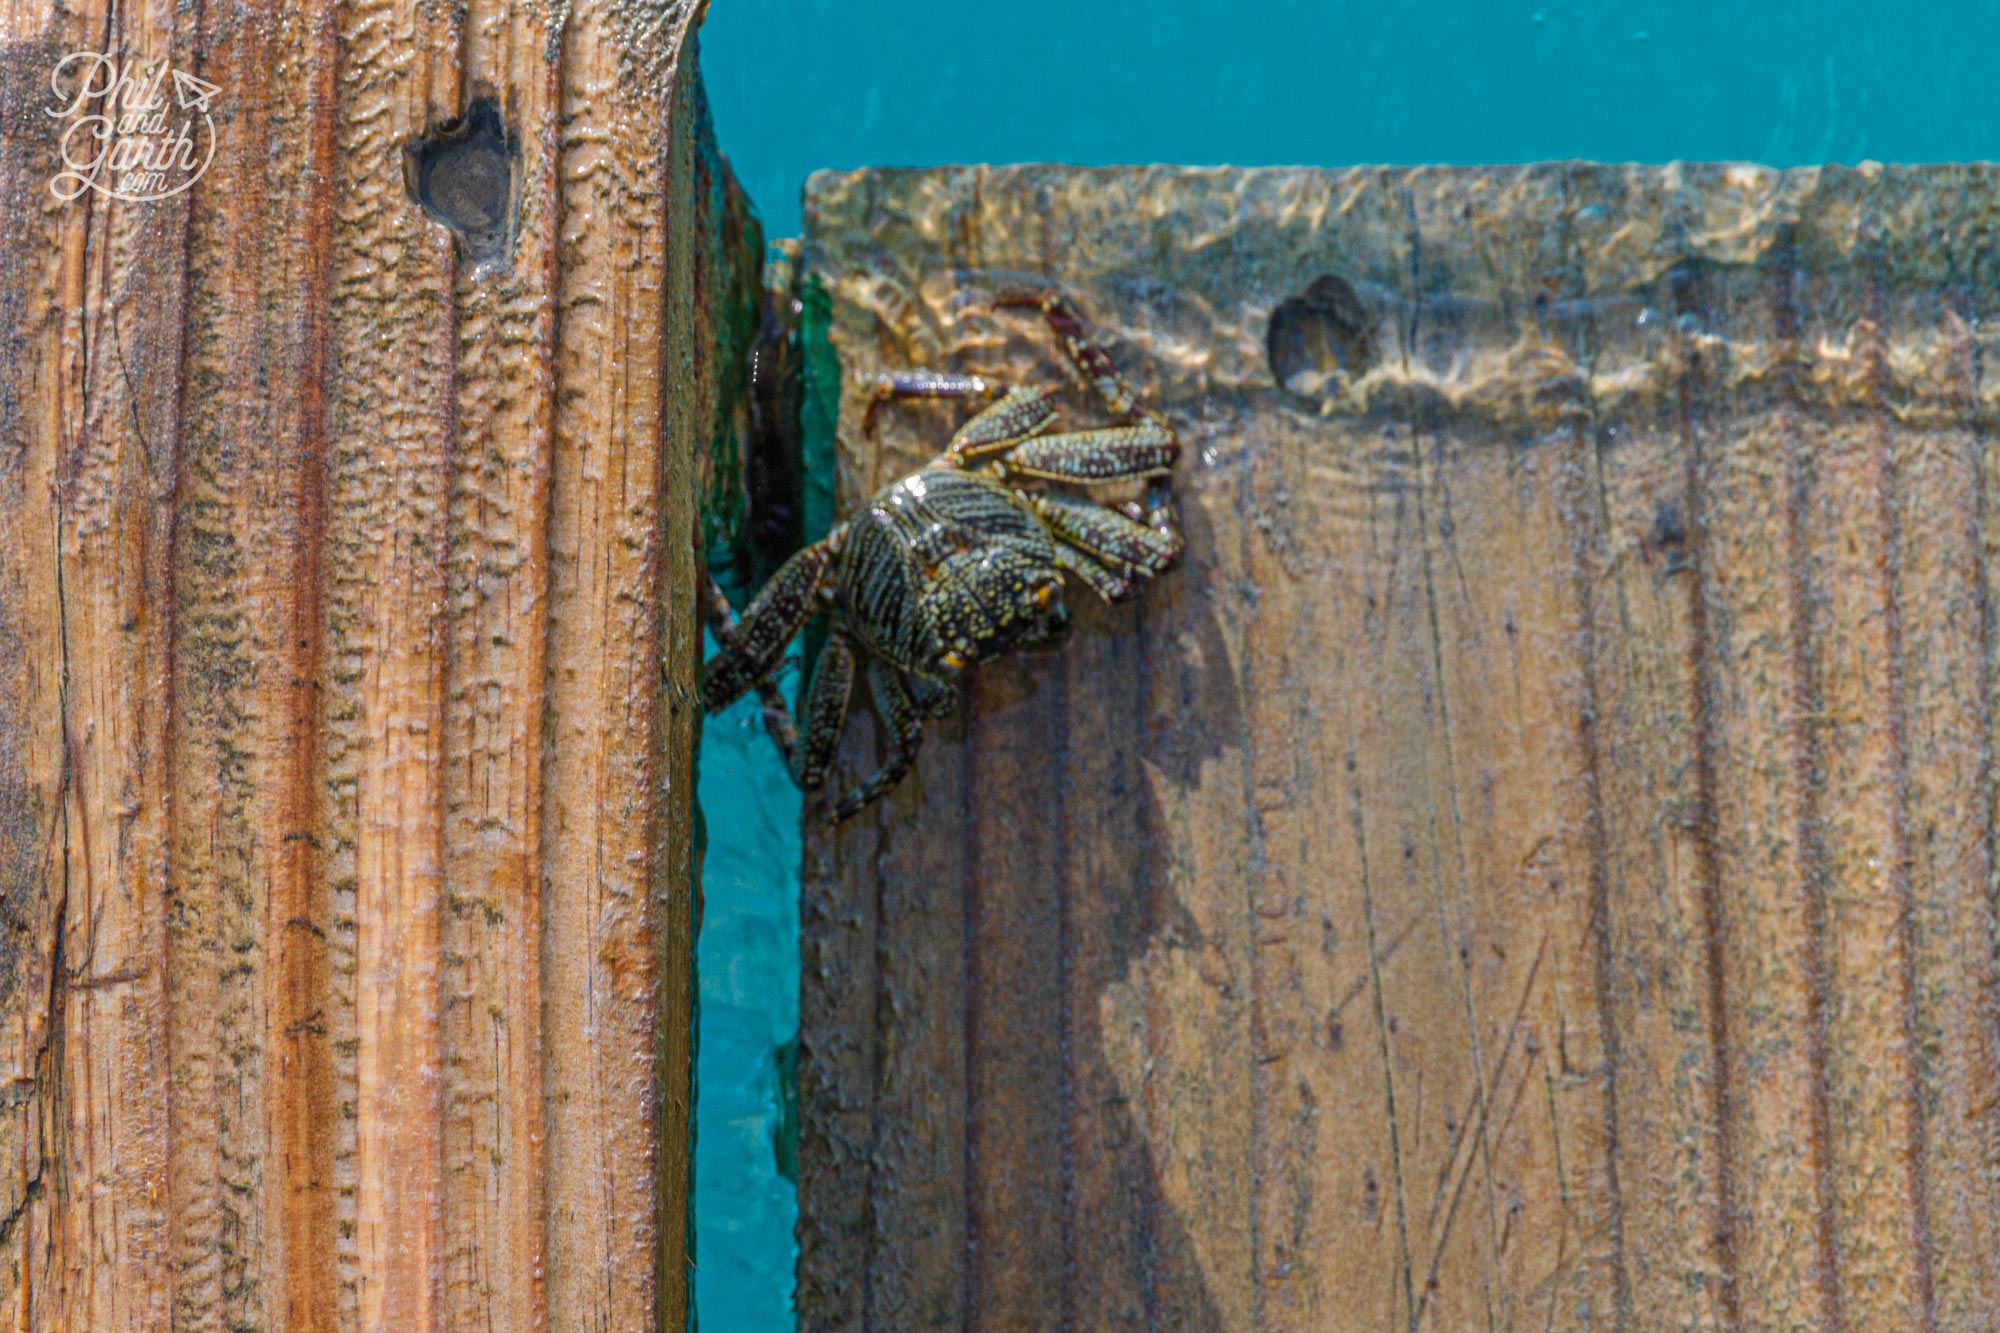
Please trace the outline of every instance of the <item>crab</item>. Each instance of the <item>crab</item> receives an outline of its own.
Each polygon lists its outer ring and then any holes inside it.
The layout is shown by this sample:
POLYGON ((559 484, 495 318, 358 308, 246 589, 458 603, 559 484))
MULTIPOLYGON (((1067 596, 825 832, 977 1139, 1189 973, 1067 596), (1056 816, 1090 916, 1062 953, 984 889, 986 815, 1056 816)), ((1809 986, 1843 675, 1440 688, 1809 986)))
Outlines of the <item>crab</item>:
POLYGON ((847 819, 893 789, 914 767, 924 720, 951 712, 965 671, 1017 648, 1054 643, 1065 633, 1064 576, 1070 576, 1107 602, 1124 601, 1143 580, 1171 570, 1183 548, 1166 489, 1179 444, 1163 417, 1138 401, 1064 295, 1043 292, 1000 296, 1000 306, 1035 306, 1115 421, 1107 427, 1054 434, 1056 385, 1004 387, 983 377, 918 370, 876 377, 863 429, 887 401, 909 398, 993 399, 955 432, 943 452, 921 469, 879 490, 861 510, 782 564, 737 620, 712 584, 708 615, 720 648, 703 670, 703 705, 714 712, 754 687, 763 699, 766 720, 801 788, 815 794, 826 782, 846 719, 858 669, 889 740, 885 762, 832 808, 834 821, 847 819), (803 729, 794 725, 772 680, 792 639, 814 616, 824 614, 831 625, 805 700, 803 729), (1146 503, 1112 507, 1089 497, 1089 487, 1146 481, 1146 503))

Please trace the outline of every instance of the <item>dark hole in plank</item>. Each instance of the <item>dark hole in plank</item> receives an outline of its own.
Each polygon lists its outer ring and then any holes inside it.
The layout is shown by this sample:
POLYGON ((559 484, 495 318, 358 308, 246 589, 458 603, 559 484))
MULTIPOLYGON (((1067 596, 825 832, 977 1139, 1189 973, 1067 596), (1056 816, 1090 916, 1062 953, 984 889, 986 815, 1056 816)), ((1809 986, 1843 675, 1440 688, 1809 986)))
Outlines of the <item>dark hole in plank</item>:
POLYGON ((1336 274, 1322 274, 1302 292, 1286 299, 1273 310, 1267 332, 1267 355, 1274 379, 1288 393, 1311 408, 1320 409, 1342 390, 1349 380, 1360 377, 1376 364, 1379 355, 1374 316, 1348 282, 1336 274))
POLYGON ((429 136, 404 145, 405 180, 411 194, 428 215, 454 232, 463 257, 477 273, 508 259, 518 207, 518 141, 506 125, 492 97, 475 97, 463 117, 436 127, 429 136))

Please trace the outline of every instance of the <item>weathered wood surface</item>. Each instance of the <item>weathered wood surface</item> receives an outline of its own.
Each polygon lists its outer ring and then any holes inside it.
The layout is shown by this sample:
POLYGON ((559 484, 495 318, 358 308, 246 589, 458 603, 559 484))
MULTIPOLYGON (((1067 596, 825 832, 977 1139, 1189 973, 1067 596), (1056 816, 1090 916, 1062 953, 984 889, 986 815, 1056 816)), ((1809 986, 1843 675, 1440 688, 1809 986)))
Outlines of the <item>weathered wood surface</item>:
POLYGON ((431 5, 394 0, 191 6, 143 2, 0 8, 0 333, 0 1325, 37 1330, 681 1328, 685 1307, 696 495, 716 405, 704 269, 716 263, 721 190, 695 75, 691 4, 431 5), (191 190, 154 203, 51 195, 62 123, 46 114, 56 62, 77 50, 171 66, 214 84, 215 160, 191 190), (516 239, 509 259, 476 271, 407 192, 402 149, 486 94, 515 136, 516 239))
MULTIPOLYGON (((1546 168, 1206 171, 1026 167, 820 175, 809 188, 803 268, 827 288, 842 379, 838 465, 843 507, 925 458, 957 419, 945 406, 893 409, 864 437, 862 377, 917 363, 1024 379, 1065 373, 1043 330, 988 298, 1023 279, 1060 282, 1104 329, 1115 359, 1177 426, 1187 564, 1126 609, 1073 597, 1078 629, 1061 653, 983 667, 960 715, 932 728, 915 778, 877 811, 809 844, 804 926, 801 1326, 814 1329, 1982 1329, 2000 1327, 2000 1088, 1995 976, 1996 459, 1994 169, 1546 168), (1328 273, 1350 286, 1278 341, 1295 394, 1274 383, 1266 335, 1273 311, 1328 273)), ((843 753, 850 775, 876 755, 864 722, 843 753)))

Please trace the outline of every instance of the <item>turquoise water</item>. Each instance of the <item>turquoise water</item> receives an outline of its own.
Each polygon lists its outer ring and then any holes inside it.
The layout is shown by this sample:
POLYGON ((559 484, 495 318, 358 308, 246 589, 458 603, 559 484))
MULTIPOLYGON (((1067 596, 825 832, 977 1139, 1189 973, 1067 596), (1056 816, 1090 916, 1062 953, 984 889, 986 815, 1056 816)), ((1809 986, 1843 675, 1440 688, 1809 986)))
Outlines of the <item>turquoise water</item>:
POLYGON ((1990 158, 2000 151, 2000 83, 1990 71, 2000 44, 2000 5, 1982 0, 1798 4, 1703 0, 1604 3, 1522 0, 1363 4, 1276 0, 1247 7, 1175 0, 1017 1, 999 6, 912 0, 715 0, 703 31, 704 69, 720 141, 775 237, 797 232, 799 184, 814 168, 1035 160, 1325 165, 1358 162, 1498 162, 1577 157, 1619 160, 1752 159, 1779 165, 1824 161, 1990 158))
MULTIPOLYGON (((1614 160, 1751 159, 1779 166, 1824 161, 1989 159, 2000 155, 2000 3, 1926 0, 1903 3, 1527 3, 1335 4, 1280 0, 1242 7, 1174 0, 1021 0, 1005 5, 909 0, 714 0, 702 33, 704 75, 720 142, 774 238, 798 233, 800 185, 815 168, 1034 160, 1209 163, 1498 162, 1582 157, 1614 160)), ((706 1333, 774 1333, 792 1328, 794 1188, 777 1164, 783 1106, 777 1066, 797 1030, 797 799, 748 702, 710 722, 702 746, 700 796, 707 820, 706 921, 700 943, 701 1007, 697 1163, 697 1308, 706 1333)))
MULTIPOLYGON (((784 1108, 781 1072, 796 1034, 799 998, 798 905, 800 798, 763 727, 754 694, 705 721, 697 793, 707 833, 703 872, 703 918, 697 945, 700 1026, 697 1071, 695 1194, 695 1304, 701 1326, 711 1333, 749 1333, 790 1328, 797 1189, 780 1157, 784 1108)), ((789 695, 796 690, 796 671, 786 671, 779 684, 789 695)))

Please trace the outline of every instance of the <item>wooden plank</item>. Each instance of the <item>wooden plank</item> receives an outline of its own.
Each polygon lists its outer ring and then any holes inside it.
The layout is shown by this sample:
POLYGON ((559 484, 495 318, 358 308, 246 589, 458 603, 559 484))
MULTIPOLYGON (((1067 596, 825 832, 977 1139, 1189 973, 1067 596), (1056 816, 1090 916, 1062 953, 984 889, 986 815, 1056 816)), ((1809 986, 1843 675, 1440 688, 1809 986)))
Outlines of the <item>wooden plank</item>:
POLYGON ((740 326, 708 275, 745 266, 742 202, 715 152, 690 45, 696 7, 546 11, 484 0, 449 10, 388 0, 345 0, 299 11, 12 7, 0 12, 0 82, 24 114, 0 138, 0 193, 16 237, 0 270, 0 690, 0 1318, 23 1329, 679 1327, 685 1323, 698 496, 740 326), (213 159, 180 191, 159 200, 51 192, 68 117, 42 115, 59 61, 83 51, 212 83, 213 159), (486 200, 502 225, 463 245, 415 199, 404 153, 485 98, 507 141, 486 200))
POLYGON ((219 119, 215 159, 194 195, 189 252, 211 258, 191 273, 177 548, 175 775, 175 874, 178 901, 168 964, 176 1020, 167 1027, 176 1062, 172 1139, 182 1273, 174 1294, 178 1317, 195 1326, 219 1308, 241 1323, 277 1307, 290 1327, 330 1328, 337 1305, 334 1056, 327 1005, 330 905, 316 812, 321 621, 317 596, 326 523, 326 399, 334 137, 334 27, 329 16, 294 28, 212 22, 199 41, 202 78, 259 95, 219 119), (259 385, 298 384, 301 391, 273 404, 259 385), (302 178, 314 184, 302 193, 282 185, 302 178))
POLYGON ((339 1303, 357 1325, 433 1327, 442 1320, 442 1122, 439 1013, 444 629, 430 611, 444 600, 454 369, 452 237, 409 206, 408 194, 378 165, 458 111, 457 28, 439 11, 407 10, 385 0, 355 0, 336 11, 343 43, 337 137, 337 214, 329 318, 331 376, 324 653, 334 683, 324 717, 325 828, 333 906, 335 1037, 341 1120, 334 1175, 342 1197, 339 1303))
MULTIPOLYGON (((867 1283, 853 1281, 853 1259, 868 1259, 874 1246, 868 1237, 872 1176, 877 1026, 877 900, 871 884, 835 874, 832 848, 809 843, 801 882, 811 887, 801 901, 801 1012, 825 1012, 827 1020, 801 1032, 798 1066, 800 1121, 815 1126, 811 1138, 800 1141, 798 1163, 801 1197, 819 1204, 812 1224, 817 1234, 841 1238, 840 1243, 801 1249, 798 1274, 799 1307, 804 1328, 863 1326, 867 1283)), ((943 1231, 947 1270, 963 1281, 963 1249, 966 1225, 962 1217, 935 1219, 918 1214, 903 1229, 943 1231)), ((926 1003, 926 1020, 931 1028, 945 1027, 955 1009, 963 1022, 963 978, 957 985, 926 1003)), ((905 1246, 888 1259, 899 1267, 915 1268, 915 1255, 905 1246)), ((962 880, 935 886, 962 900, 962 880)), ((946 1166, 949 1173, 962 1180, 966 1169, 960 1164, 946 1166)), ((964 1138, 962 1107, 954 1136, 964 1138)), ((962 1320, 962 1305, 947 1311, 962 1320)))
MULTIPOLYGON (((971 982, 965 946, 967 923, 954 887, 965 883, 966 836, 890 840, 878 850, 879 863, 896 868, 876 906, 873 947, 883 1000, 876 1013, 877 1056, 873 1079, 878 1112, 871 1126, 871 1211, 884 1240, 873 1250, 881 1264, 867 1275, 868 1316, 879 1325, 915 1328, 961 1328, 972 1311, 961 1268, 967 1199, 962 1173, 969 1149, 964 1107, 971 1087, 971 1054, 965 1045, 963 1018, 971 982), (941 1008, 944 1022, 929 1021, 941 1008)), ((927 796, 942 808, 975 809, 979 792, 965 766, 946 761, 926 775, 927 796)))
POLYGON ((1113 1329, 1143 1326, 1160 1302, 1146 1193, 1149 1184, 1140 1125, 1144 1107, 1122 1090, 1111 1063, 1113 1044, 1145 1035, 1145 995, 1124 983, 1135 961, 1124 950, 1154 907, 1147 894, 1145 847, 1149 839, 1142 770, 1134 747, 1072 747, 1067 738, 1075 733, 1140 735, 1143 731, 1142 656, 1147 650, 1131 608, 1108 609, 1080 619, 1059 662, 1063 737, 1052 759, 1059 764, 1064 810, 1060 847, 1064 942, 1062 958, 1066 1162, 1071 1179, 1067 1235, 1094 1237, 1108 1249, 1108 1263, 1066 1267, 1068 1320, 1077 1326, 1113 1329))
POLYGON ((560 38, 547 11, 477 3, 463 20, 463 84, 494 100, 518 127, 519 233, 509 268, 494 276, 460 267, 452 294, 457 316, 452 490, 448 502, 447 600, 452 618, 444 665, 444 829, 440 926, 440 1048, 443 1065, 443 1321, 447 1327, 484 1330, 530 1322, 545 1308, 546 1236, 542 1067, 542 756, 547 707, 548 517, 555 383, 559 70, 545 55, 560 38))
POLYGON ((690 271, 704 232, 688 223, 710 200, 694 197, 694 154, 686 140, 696 122, 693 68, 676 60, 693 14, 683 7, 644 19, 614 5, 578 5, 564 30, 560 217, 604 223, 562 232, 549 525, 548 727, 542 774, 543 1058, 549 1322, 560 1327, 672 1325, 684 1310, 689 997, 693 680, 700 633, 679 588, 694 586, 696 439, 714 413, 691 380, 700 313, 690 271), (669 419, 670 390, 692 390, 669 419))
MULTIPOLYGON (((1882 414, 1836 411, 1821 428, 1810 508, 1810 576, 1818 592, 1814 630, 1820 649, 1826 783, 1857 798, 1826 812, 1830 888, 1827 904, 1827 985, 1839 998, 1827 1013, 1827 1073, 1838 1174, 1834 1198, 1844 1316, 1860 1326, 1936 1327, 1917 1064, 1912 882, 1910 873, 1908 724, 1903 680, 1902 605, 1894 595, 1895 567, 1902 555, 1892 424, 1882 414)), ((1819 295, 1810 323, 1821 342, 1846 354, 1833 362, 1839 388, 1879 401, 1889 382, 1882 335, 1883 293, 1865 254, 1856 279, 1819 295)))
MULTIPOLYGON (((85 207, 61 207, 51 188, 63 128, 55 117, 7 136, 7 214, 20 234, 0 282, 6 325, 6 576, 0 620, 9 624, 10 764, 7 926, 12 954, 7 999, 8 1167, 4 1312, 17 1326, 110 1329, 169 1322, 181 1228, 221 1223, 214 1207, 192 1220, 176 1209, 168 1095, 176 1053, 158 1038, 170 1014, 168 917, 176 899, 165 874, 172 857, 169 673, 174 630, 173 524, 182 406, 179 378, 188 204, 183 197, 153 206, 93 198, 85 207), (166 366, 166 375, 133 377, 132 364, 166 366)), ((6 14, 10 91, 25 109, 54 101, 50 76, 62 55, 107 44, 160 61, 182 58, 192 33, 170 6, 89 6, 66 13, 6 14)), ((229 1134, 212 1124, 211 1144, 229 1134)))
POLYGON ((991 729, 1005 703, 1038 688, 1017 665, 982 674, 973 688, 967 777, 966 956, 966 1296, 968 1321, 976 1330, 1060 1326, 1069 1311, 1068 1261, 1073 1249, 1066 1188, 1073 1174, 1065 1121, 1065 938, 1062 899, 1062 796, 1024 780, 1061 752, 1061 703, 1054 699, 1014 725, 991 729), (1022 985, 1023 978, 1040 976, 1045 984, 1022 985))
POLYGON ((1659 209, 1666 184, 1641 172, 1576 179, 1564 195, 1572 213, 1599 212, 1592 226, 1564 225, 1551 279, 1565 306, 1555 329, 1567 354, 1589 370, 1565 434, 1579 454, 1566 462, 1564 524, 1575 549, 1575 606, 1589 632, 1583 662, 1596 756, 1593 818, 1601 823, 1604 907, 1596 923, 1606 984, 1602 1020, 1618 1042, 1615 1089, 1623 1255, 1634 1312, 1671 1311, 1671 1326, 1700 1329, 1734 1325, 1725 1249, 1729 1140, 1714 1131, 1725 1100, 1717 1053, 1727 1048, 1715 959, 1720 890, 1713 838, 1714 759, 1702 703, 1706 609, 1696 596, 1699 546, 1688 534, 1705 530, 1701 461, 1685 406, 1708 393, 1707 366, 1687 343, 1662 342, 1667 318, 1637 318, 1646 308, 1678 317, 1688 305, 1680 266, 1639 299, 1595 299, 1605 283, 1597 230, 1623 214, 1659 209), (1647 402, 1596 389, 1664 351, 1675 358, 1677 392, 1647 402))
MULTIPOLYGON (((870 377, 919 364, 1033 382, 1066 375, 1046 333, 991 298, 1026 281, 1069 290, 1184 443, 1176 485, 1189 556, 1130 610, 1083 606, 1062 656, 984 667, 958 718, 933 728, 914 779, 856 828, 810 838, 806 921, 845 905, 934 902, 936 926, 895 922, 892 951, 806 981, 802 1082, 832 1053, 876 1072, 802 1105, 802 1272, 869 1274, 864 1292, 803 1285, 802 1327, 903 1327, 878 1299, 920 1268, 982 1325, 1087 1328, 1972 1326, 1991 1321, 1996 1253, 1991 892, 1990 489, 1981 229, 2000 183, 1991 169, 1546 168, 1199 171, 1033 167, 821 174, 809 186, 801 271, 831 294, 830 342, 841 363, 840 505, 850 507, 936 450, 955 414, 900 408, 859 429, 870 377), (1292 379, 1271 365, 1273 312, 1329 273, 1353 295, 1282 347, 1292 379), (960 1180, 908 1190, 909 1144, 965 1136, 960 1180), (941 964, 962 919, 965 986, 914 995, 888 978, 941 964), (948 866, 878 850, 967 841, 948 866), (966 1070, 964 1104, 929 1095, 966 1070)), ((865 722, 842 754, 850 777, 875 758, 865 722)))
MULTIPOLYGON (((2000 1119, 2000 1104, 1973 1091, 2000 1082, 1994 955, 1976 942, 1993 935, 1990 736, 1992 708, 1988 673, 1992 659, 1987 523, 1988 427, 1975 424, 1897 434, 1898 513, 1897 599, 1902 609, 1907 753, 1924 758, 1910 772, 1910 839, 1917 1010, 1915 1046, 1921 1083, 1927 1206, 1938 1327, 1974 1326, 2000 1318, 2000 1256, 1991 1242, 1991 1216, 2000 1203, 1994 1172, 1965 1170, 1968 1162, 1989 1161, 2000 1119), (1963 1060, 1971 1076, 1957 1078, 1953 1060, 1963 1060), (1957 503, 1935 504, 1935 496, 1957 497, 1957 503)), ((1969 406, 1980 396, 1980 348, 1965 336, 1932 366, 1941 390, 1969 406)), ((1936 314, 1928 301, 1896 300, 1884 324, 1893 339, 1936 314)), ((1950 308, 1970 333, 1971 279, 1988 260, 1977 254, 1950 286, 1950 308)))

